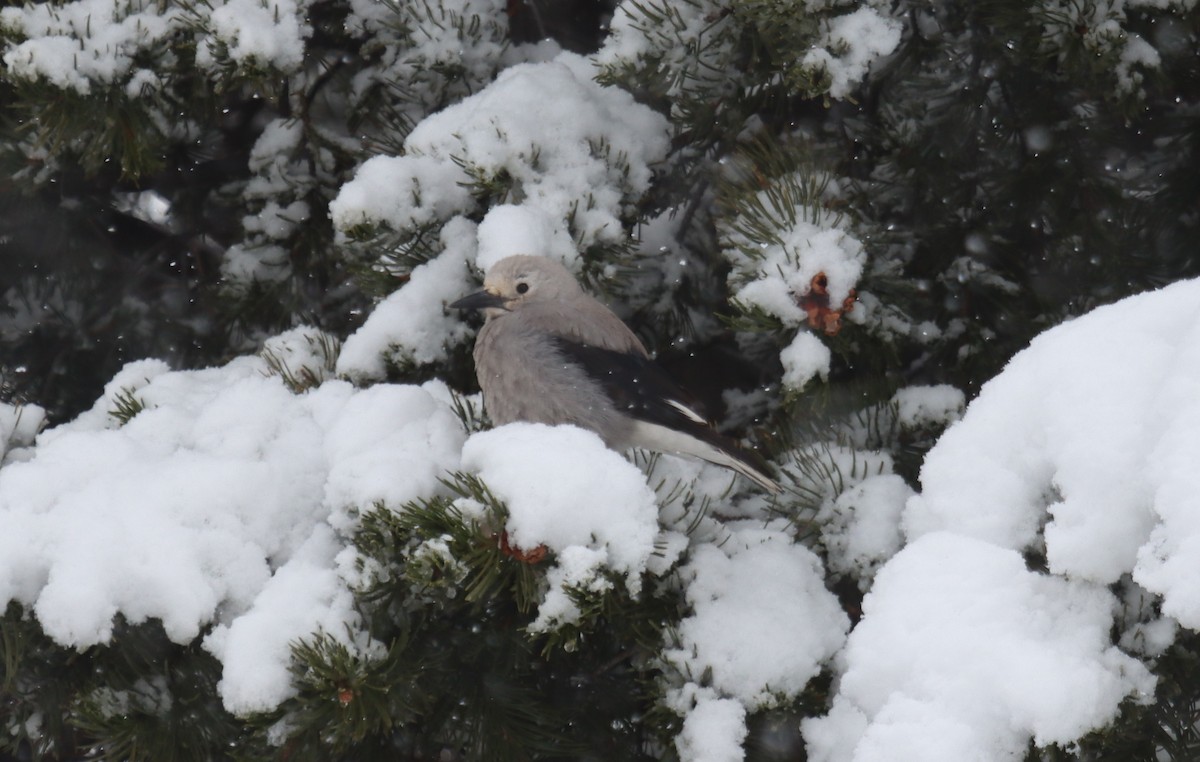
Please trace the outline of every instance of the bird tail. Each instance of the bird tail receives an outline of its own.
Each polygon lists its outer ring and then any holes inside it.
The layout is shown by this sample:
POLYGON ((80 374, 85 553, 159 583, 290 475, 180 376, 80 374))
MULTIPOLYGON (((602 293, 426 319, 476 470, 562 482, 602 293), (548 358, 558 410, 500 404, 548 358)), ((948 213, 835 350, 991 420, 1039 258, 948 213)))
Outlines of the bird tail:
POLYGON ((632 445, 658 451, 692 456, 735 471, 750 479, 771 494, 779 494, 782 490, 781 486, 765 472, 765 464, 755 463, 756 456, 709 428, 695 434, 679 431, 657 424, 637 420, 630 441, 632 445))

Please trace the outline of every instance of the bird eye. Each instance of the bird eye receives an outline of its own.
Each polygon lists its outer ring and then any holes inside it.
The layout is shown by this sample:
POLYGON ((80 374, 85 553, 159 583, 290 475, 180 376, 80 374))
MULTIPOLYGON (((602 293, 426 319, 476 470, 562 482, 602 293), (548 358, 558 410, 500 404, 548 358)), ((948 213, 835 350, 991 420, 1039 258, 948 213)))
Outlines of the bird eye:
POLYGON ((518 294, 522 294, 526 293, 529 289, 529 285, 524 282, 519 282, 516 286, 516 291, 518 294))

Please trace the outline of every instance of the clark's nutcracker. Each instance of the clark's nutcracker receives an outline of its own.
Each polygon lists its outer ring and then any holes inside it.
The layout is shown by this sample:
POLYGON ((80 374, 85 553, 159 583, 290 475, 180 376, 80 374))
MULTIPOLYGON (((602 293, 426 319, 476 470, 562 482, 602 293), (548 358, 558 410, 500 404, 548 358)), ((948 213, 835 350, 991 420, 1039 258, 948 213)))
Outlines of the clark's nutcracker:
POLYGON ((595 431, 608 446, 619 451, 632 446, 693 456, 739 472, 774 494, 781 489, 755 457, 715 431, 680 388, 650 358, 642 343, 615 314, 584 291, 563 264, 541 257, 518 255, 502 259, 487 272, 482 290, 452 303, 451 308, 481 310, 487 318, 474 346, 474 359, 486 409, 496 425, 519 421, 575 425, 595 431))

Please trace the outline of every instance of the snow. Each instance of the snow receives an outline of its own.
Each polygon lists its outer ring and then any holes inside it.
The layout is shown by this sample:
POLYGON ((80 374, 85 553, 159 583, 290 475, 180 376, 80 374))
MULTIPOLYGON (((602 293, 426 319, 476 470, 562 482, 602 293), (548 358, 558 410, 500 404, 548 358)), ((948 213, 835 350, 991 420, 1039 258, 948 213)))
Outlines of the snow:
MULTIPOLYGON (((728 280, 732 301, 739 310, 752 314, 758 310, 778 320, 784 327, 797 328, 808 324, 809 316, 801 301, 823 280, 830 308, 837 311, 853 294, 868 257, 860 241, 846 229, 840 217, 822 208, 819 201, 785 208, 795 202, 792 195, 769 187, 754 194, 753 200, 738 203, 739 211, 721 222, 721 252, 732 265, 728 280), (760 240, 755 222, 769 220, 778 227, 770 240, 760 240), (744 223, 743 216, 752 220, 744 223)), ((832 353, 814 334, 802 329, 779 355, 784 368, 783 385, 792 390, 802 390, 813 378, 828 376, 832 353)), ((780 188, 794 184, 804 188, 812 179, 798 173, 795 178, 781 178, 771 181, 780 188)), ((835 183, 828 182, 827 193, 836 193, 835 183)))
POLYGON ((154 189, 137 192, 120 192, 114 193, 114 206, 136 218, 164 228, 171 228, 171 201, 154 189))
POLYGON ((311 35, 312 29, 305 21, 306 8, 293 0, 227 0, 223 3, 214 3, 209 20, 210 36, 197 47, 196 61, 203 68, 215 68, 219 59, 213 52, 214 48, 223 49, 230 58, 241 65, 265 67, 269 65, 284 71, 297 70, 304 61, 305 39, 311 35))
POLYGON ((456 467, 464 433, 437 383, 423 387, 378 385, 363 391, 333 380, 302 394, 293 393, 262 357, 242 357, 220 368, 177 372, 152 359, 129 364, 111 381, 94 407, 71 422, 44 431, 23 457, 0 468, 0 598, 29 606, 47 634, 61 645, 82 649, 109 641, 117 613, 134 623, 160 619, 170 639, 187 644, 212 627, 205 645, 223 660, 222 696, 231 712, 269 709, 292 694, 286 677, 291 641, 320 629, 339 635, 356 617, 347 586, 337 578, 334 556, 354 522, 355 509, 382 499, 390 505, 436 493, 437 477, 456 467), (122 425, 112 414, 119 397, 140 401, 143 409, 122 425))
MULTIPOLYGON (((614 68, 656 56, 676 84, 720 90, 730 46, 678 44, 726 34, 735 24, 715 2, 668 4, 675 35, 655 35, 628 0, 615 9, 610 35, 594 61, 553 51, 553 44, 505 52, 506 6, 498 0, 452 0, 438 19, 429 6, 352 0, 346 32, 395 35, 364 53, 379 63, 354 81, 360 98, 384 71, 397 83, 440 68, 463 70, 453 81, 420 80, 403 155, 366 160, 328 209, 342 236, 376 225, 411 235, 438 229, 437 256, 405 273, 404 285, 380 303, 337 356, 311 328, 269 339, 263 353, 204 370, 176 371, 153 359, 126 365, 89 412, 45 431, 42 409, 0 404, 0 600, 23 604, 55 642, 78 650, 110 642, 118 615, 136 624, 156 619, 177 644, 200 643, 224 665, 219 694, 234 714, 269 711, 291 696, 290 646, 321 631, 359 650, 354 592, 370 574, 354 568, 353 533, 363 512, 446 494, 442 479, 457 470, 479 477, 507 507, 503 528, 512 547, 550 553, 532 637, 579 621, 576 593, 641 592, 647 583, 680 592, 689 609, 681 622, 664 624, 663 704, 683 718, 675 749, 685 761, 742 760, 749 715, 793 700, 833 660, 838 676, 829 712, 802 725, 812 760, 1021 760, 1029 744, 1069 744, 1115 717, 1123 700, 1148 698, 1154 678, 1131 654, 1160 655, 1183 629, 1200 629, 1200 281, 1185 282, 1104 308, 1041 335, 966 407, 963 392, 948 386, 902 388, 892 399, 901 428, 952 426, 925 459, 916 495, 884 454, 833 447, 827 454, 840 485, 790 485, 820 499, 812 549, 796 541, 797 526, 769 517, 762 498, 729 501, 727 471, 663 455, 640 469, 579 428, 516 424, 466 437, 444 384, 352 386, 384 377, 390 365, 432 366, 471 338, 469 329, 445 305, 472 289, 472 273, 516 252, 555 257, 574 267, 588 246, 625 243, 655 170, 669 152, 669 122, 624 91, 595 83, 593 63, 614 68), (826 578, 848 578, 866 592, 862 619, 853 630, 826 578), (466 45, 465 26, 481 29, 482 43, 466 45), (681 497, 720 510, 721 521, 681 497)), ((0 9, 6 72, 80 94, 155 91, 162 81, 134 61, 158 60, 175 35, 195 35, 197 65, 214 74, 229 60, 248 69, 299 70, 311 30, 303 0, 219 0, 178 9, 167 3, 78 0, 0 9)), ((720 230, 734 299, 797 332, 781 356, 784 386, 792 392, 829 373, 831 350, 807 328, 802 299, 822 275, 835 309, 858 287, 868 256, 855 232, 819 204, 799 210, 774 241, 749 240, 732 222, 720 230)), ((229 282, 278 281, 290 274, 288 238, 317 211, 305 200, 322 171, 298 157, 308 138, 299 119, 267 122, 248 159, 246 240, 229 249, 221 270, 229 282)), ((902 26, 876 3, 821 20, 816 45, 795 55, 830 75, 829 98, 845 98, 901 42, 902 26)), ((1084 45, 1093 52, 1114 51, 1116 89, 1132 92, 1161 59, 1153 44, 1123 28, 1126 7, 1191 8, 1194 0, 1126 0, 1089 5, 1084 45)), ((674 287, 688 279, 667 211, 645 223, 644 247, 664 254, 655 274, 674 287)), ((936 327, 912 324, 870 294, 846 318, 898 333, 935 335, 936 327)), ((415 545, 408 558, 462 570, 443 537, 415 545)), ((167 226, 172 210, 150 190, 127 199, 139 217, 167 226)), ((972 258, 956 259, 947 276, 1015 288, 972 258)), ((1023 134, 1029 151, 1043 151, 1053 135, 1037 124, 1023 134)), ((804 8, 818 16, 847 4, 809 0, 804 8)), ((973 233, 963 245, 978 256, 988 243, 973 233)), ((1081 25, 1063 14, 1065 36, 1081 25)))
POLYGON ((845 489, 830 503, 822 507, 818 515, 822 542, 827 551, 830 571, 859 580, 860 586, 866 588, 881 564, 891 558, 902 547, 901 516, 905 503, 914 493, 904 480, 896 474, 886 473, 873 475, 845 489))
POLYGON ((223 255, 221 265, 221 274, 226 283, 282 283, 292 275, 291 261, 288 251, 281 246, 268 244, 248 245, 240 243, 229 247, 223 255))
POLYGON ((805 330, 801 330, 787 347, 779 355, 784 369, 782 384, 789 389, 800 391, 815 377, 827 378, 832 360, 831 350, 813 334, 805 330))
POLYGON ((664 72, 671 72, 665 94, 668 99, 677 100, 685 88, 702 83, 711 87, 722 86, 722 76, 729 72, 733 46, 728 34, 733 25, 725 17, 720 4, 711 0, 663 4, 665 34, 647 21, 648 16, 637 0, 623 0, 615 8, 609 24, 609 32, 594 59, 599 66, 615 71, 652 62, 664 72))
MULTIPOLYGON (((727 257, 735 267, 729 278, 735 300, 759 308, 790 326, 800 326, 808 316, 798 303, 798 298, 810 292, 814 278, 822 274, 826 277, 830 305, 839 308, 861 277, 866 255, 861 243, 841 227, 835 216, 813 211, 820 217, 816 223, 803 218, 796 219, 779 232, 778 240, 761 244, 748 240, 743 233, 729 230, 723 243, 727 257), (747 255, 745 251, 754 251, 754 256, 747 255)), ((764 191, 759 194, 762 204, 770 208, 769 192, 764 191)))
POLYGON ((855 87, 866 76, 870 66, 874 61, 889 54, 897 48, 901 40, 903 27, 899 22, 883 15, 873 8, 864 6, 851 12, 831 19, 819 45, 804 55, 804 65, 822 67, 831 79, 828 92, 831 98, 842 99, 852 94, 855 87))
POLYGON ((213 70, 220 65, 214 49, 220 48, 238 65, 294 71, 301 65, 311 29, 304 20, 306 8, 293 0, 230 0, 191 5, 185 10, 170 4, 136 0, 78 0, 61 4, 31 4, 0 9, 0 26, 22 41, 4 45, 3 62, 12 76, 28 80, 42 80, 51 85, 83 95, 93 94, 94 88, 121 83, 134 95, 144 86, 155 87, 158 81, 153 72, 134 68, 135 59, 149 55, 160 55, 175 34, 195 34, 197 38, 196 63, 202 68, 213 70))
POLYGON ((539 608, 538 618, 530 628, 534 633, 577 621, 580 611, 565 593, 567 586, 601 591, 606 583, 598 576, 606 569, 622 576, 630 593, 637 594, 659 534, 657 501, 642 472, 619 454, 607 448, 595 433, 571 426, 516 423, 472 435, 462 449, 462 466, 465 471, 477 474, 506 505, 509 513, 505 526, 510 544, 527 552, 542 545, 555 554, 556 567, 549 575, 550 590, 539 608))
MULTIPOLYGON (((634 0, 623 0, 614 11, 608 36, 594 58, 598 64, 612 73, 630 69, 651 70, 663 80, 664 97, 672 101, 681 101, 686 90, 688 95, 705 88, 715 100, 731 87, 737 87, 740 25, 729 18, 728 7, 712 0, 656 4, 648 7, 634 0)), ((779 65, 788 66, 797 63, 806 68, 824 70, 829 76, 828 97, 846 99, 867 75, 873 62, 897 49, 902 37, 903 23, 887 15, 888 5, 880 2, 848 3, 831 0, 808 0, 795 12, 807 15, 821 30, 811 36, 811 44, 797 62, 786 60, 787 54, 781 50, 779 65), (861 6, 847 13, 841 11, 852 5, 861 6)))
POLYGON ((342 544, 327 526, 317 524, 311 536, 286 563, 264 584, 247 612, 226 623, 219 624, 203 641, 204 647, 223 663, 223 671, 218 690, 225 707, 233 713, 242 715, 273 710, 282 698, 292 694, 288 655, 292 643, 320 631, 344 641, 347 636, 346 623, 353 621, 354 602, 349 589, 339 578, 333 561, 342 544))
POLYGON ((456 213, 471 207, 472 202, 468 186, 468 175, 438 158, 417 155, 404 157, 376 156, 369 159, 358 168, 354 180, 342 186, 337 198, 329 205, 334 227, 344 231, 356 225, 382 221, 392 221, 398 229, 419 228, 447 219, 456 213))
POLYGON ((756 526, 739 529, 725 544, 697 546, 682 573, 689 581, 686 594, 693 613, 678 624, 680 647, 666 652, 666 658, 685 674, 711 674, 711 685, 725 696, 735 698, 751 709, 774 705, 778 696, 795 697, 842 644, 850 623, 835 597, 825 589, 822 563, 810 550, 794 543, 786 533, 756 526), (790 635, 782 641, 776 636, 783 631, 790 635))
POLYGON ((556 257, 569 267, 577 264, 577 256, 573 242, 565 224, 542 209, 535 207, 501 204, 491 208, 480 223, 478 232, 479 248, 475 265, 482 272, 486 272, 496 263, 509 256, 521 254, 556 257))
MULTIPOLYGON (((360 635, 353 593, 372 572, 355 568, 352 535, 362 512, 447 494, 439 479, 457 471, 479 478, 507 507, 503 525, 510 547, 547 550, 541 601, 528 631, 533 638, 579 621, 578 595, 677 589, 688 607, 681 621, 664 624, 665 649, 653 657, 662 671, 660 704, 682 719, 675 747, 684 761, 738 759, 753 713, 790 703, 831 663, 837 678, 829 711, 801 726, 812 760, 1021 760, 1030 743, 1066 745, 1113 720, 1125 699, 1149 700, 1155 679, 1133 655, 1159 655, 1182 630, 1200 628, 1200 521, 1195 510, 1200 444, 1200 281, 1188 281, 1119 302, 1045 332, 985 387, 927 455, 916 496, 883 453, 832 445, 784 455, 792 488, 821 500, 815 528, 825 560, 796 540, 797 524, 773 517, 762 500, 723 498, 729 474, 706 465, 664 456, 645 461, 646 472, 582 429, 518 423, 466 436, 444 384, 355 386, 333 377, 335 341, 308 327, 269 339, 262 353, 215 368, 176 372, 156 359, 127 364, 93 408, 68 423, 37 433, 42 415, 0 407, 0 425, 15 446, 0 475, 0 599, 24 605, 54 641, 79 650, 110 641, 118 614, 133 623, 156 619, 178 644, 200 642, 224 665, 219 691, 227 709, 240 714, 271 710, 291 695, 290 644, 321 631, 362 653, 375 647, 360 635), (856 581, 866 593, 855 629, 825 582, 830 575, 856 581), (696 515, 680 484, 725 516, 696 515)), ((893 400, 902 427, 939 426, 960 416, 962 393, 948 386, 903 388, 893 400)), ((409 553, 458 577, 445 538, 429 537, 409 553)), ((455 504, 468 515, 479 507, 462 497, 455 504)))
POLYGON ((900 425, 907 428, 914 428, 926 426, 944 426, 959 419, 966 405, 965 394, 951 385, 938 385, 905 387, 897 391, 892 400, 897 408, 897 420, 900 425))
POLYGON ((466 219, 455 219, 442 228, 441 237, 444 250, 440 256, 413 269, 407 283, 378 304, 361 327, 345 342, 337 367, 339 373, 360 380, 376 380, 385 377, 388 363, 422 365, 446 360, 447 348, 464 342, 470 335, 467 325, 445 306, 472 291, 474 284, 467 266, 473 255, 475 225, 466 219))
POLYGON ((17 448, 26 446, 32 443, 36 434, 45 423, 45 410, 38 405, 14 405, 0 402, 0 464, 4 461, 6 455, 17 448))
POLYGON ((695 704, 688 712, 681 731, 676 740, 676 747, 681 759, 697 762, 741 762, 745 757, 742 744, 747 734, 745 722, 746 710, 740 702, 717 696, 713 690, 701 689, 696 691, 695 704))
POLYGON ((1161 63, 1161 58, 1157 50, 1143 38, 1133 33, 1128 33, 1125 47, 1121 50, 1118 63, 1114 69, 1117 79, 1119 89, 1126 92, 1137 92, 1144 78, 1142 72, 1133 70, 1136 65, 1145 69, 1157 69, 1161 63))
MULTIPOLYGON (((910 538, 938 530, 954 531, 1017 550, 1032 546, 1043 523, 1046 554, 1051 572, 1108 584, 1127 574, 1156 574, 1160 562, 1169 563, 1174 550, 1157 546, 1167 525, 1178 541, 1193 534, 1187 526, 1174 526, 1178 490, 1188 490, 1188 471, 1172 468, 1179 458, 1200 453, 1187 431, 1187 421, 1197 415, 1196 394, 1200 381, 1200 282, 1188 281, 1111 305, 1045 332, 1011 361, 1003 373, 985 385, 960 422, 948 429, 928 456, 921 469, 922 494, 909 504, 904 520, 910 538)), ((1170 581, 1163 579, 1151 589, 1165 593, 1170 581)), ((1200 624, 1200 609, 1195 609, 1193 621, 1200 624)))
MULTIPOLYGON (((305 57, 305 42, 312 32, 305 19, 308 4, 287 0, 230 0, 180 5, 142 1, 79 0, 63 4, 40 4, 0 9, 0 26, 21 42, 5 42, 2 52, 6 73, 15 78, 40 82, 81 95, 94 97, 119 85, 132 100, 163 87, 159 74, 181 67, 175 48, 195 40, 195 63, 202 76, 230 75, 230 64, 254 70, 256 74, 280 76, 299 70, 305 57), (135 68, 135 61, 161 61, 162 72, 135 68)), ((287 238, 314 213, 306 199, 317 184, 313 173, 328 169, 333 155, 328 151, 296 151, 305 137, 301 120, 276 119, 266 124, 251 152, 249 164, 254 176, 245 184, 244 199, 256 213, 243 218, 246 239, 229 247, 221 267, 226 284, 242 287, 256 281, 276 283, 292 275, 287 238)), ((157 113, 154 99, 141 104, 159 129, 196 139, 195 128, 180 115, 157 113)), ((166 213, 139 203, 135 207, 145 219, 166 213)))
MULTIPOLYGON (((863 605, 863 616, 838 659, 840 682, 828 715, 803 723, 812 760, 986 760, 1023 759, 1029 743, 1066 745, 1113 720, 1123 699, 1151 700, 1155 680, 1146 667, 1114 645, 1112 631, 1121 623, 1120 647, 1148 656, 1164 651, 1181 627, 1200 629, 1200 526, 1195 505, 1200 482, 1200 279, 1125 299, 1044 332, 992 379, 927 455, 921 470, 921 492, 907 500, 901 521, 908 545, 880 567, 863 605), (1032 569, 1024 554, 1046 557, 1047 571, 1032 569)), ((936 388, 904 393, 914 421, 955 411, 953 390, 936 388)))
POLYGON ((683 728, 675 743, 682 759, 690 762, 742 759, 741 743, 747 734, 746 717, 755 710, 775 706, 796 697, 842 645, 850 623, 835 597, 825 588, 821 562, 810 550, 794 542, 785 521, 747 521, 737 525, 695 526, 689 560, 679 571, 691 613, 667 633, 670 646, 661 654, 670 675, 676 676, 663 697, 664 705, 683 717, 683 728), (708 542, 702 539, 711 528, 717 530, 708 542))
POLYGON ((335 227, 343 231, 361 224, 382 224, 401 231, 475 210, 475 200, 459 185, 508 176, 513 187, 506 194, 519 205, 539 210, 565 230, 571 220, 571 237, 563 237, 558 257, 573 258, 574 248, 621 240, 626 235, 622 219, 632 201, 650 186, 651 165, 664 157, 668 148, 667 122, 661 115, 635 102, 628 92, 594 83, 586 60, 565 52, 551 62, 522 64, 505 69, 487 88, 422 120, 405 139, 405 156, 372 159, 329 205, 335 227))
MULTIPOLYGON (((1140 96, 1145 75, 1161 67, 1161 51, 1134 31, 1129 12, 1141 8, 1155 8, 1161 11, 1187 13, 1195 8, 1195 0, 1106 0, 1102 2, 1081 4, 1054 0, 1045 6, 1046 13, 1037 13, 1038 22, 1044 25, 1043 46, 1045 51, 1060 58, 1075 54, 1081 50, 1093 58, 1114 61, 1112 73, 1117 94, 1140 96)), ((1155 38, 1165 53, 1171 54, 1171 41, 1161 38, 1155 38)))
POLYGON ((6 46, 2 59, 10 75, 28 80, 41 79, 64 90, 69 89, 83 95, 91 94, 92 82, 103 84, 119 81, 132 70, 135 55, 142 49, 164 40, 176 29, 180 19, 179 10, 172 10, 159 14, 157 3, 108 0, 81 0, 61 5, 39 4, 0 9, 0 27, 17 33, 24 41, 6 46))
POLYGON ((359 107, 384 83, 404 83, 403 91, 390 107, 397 109, 401 130, 423 118, 428 114, 483 88, 510 57, 528 46, 510 46, 506 6, 504 0, 440 0, 436 3, 413 2, 381 3, 376 0, 350 0, 345 26, 347 33, 363 40, 363 67, 352 78, 352 98, 359 107))
POLYGON ((880 571, 863 605, 863 617, 839 658, 844 667, 830 714, 801 724, 812 760, 957 762, 963 760, 1024 760, 1030 737, 1039 745, 1070 742, 1115 718, 1120 701, 1127 695, 1152 695, 1154 679, 1140 662, 1120 652, 1109 640, 1116 600, 1104 587, 1031 572, 1018 552, 964 536, 941 532, 926 535, 903 550, 880 571))
POLYGON ((241 192, 246 205, 256 213, 242 217, 245 238, 227 249, 222 260, 222 274, 227 286, 245 286, 255 282, 279 283, 293 275, 288 241, 299 226, 311 216, 310 204, 302 198, 316 186, 312 165, 301 147, 305 138, 303 121, 296 119, 275 118, 266 124, 251 150, 248 165, 252 175, 241 192))
POLYGON ((421 386, 380 384, 354 392, 346 383, 327 384, 329 391, 313 395, 312 414, 325 433, 323 448, 328 464, 323 492, 323 505, 331 511, 328 519, 337 529, 353 530, 358 511, 381 503, 391 508, 441 492, 439 480, 447 469, 456 468, 464 436, 459 419, 451 407, 443 383, 434 380, 421 386))

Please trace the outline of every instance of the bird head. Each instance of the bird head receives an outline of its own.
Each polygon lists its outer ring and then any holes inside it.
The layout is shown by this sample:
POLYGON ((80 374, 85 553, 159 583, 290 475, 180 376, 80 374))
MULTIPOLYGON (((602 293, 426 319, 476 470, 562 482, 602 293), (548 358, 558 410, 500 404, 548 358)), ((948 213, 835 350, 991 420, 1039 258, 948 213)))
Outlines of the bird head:
POLYGON ((517 310, 526 305, 571 297, 581 291, 579 284, 571 273, 560 262, 543 257, 524 255, 514 255, 498 261, 486 274, 483 289, 456 301, 449 307, 457 309, 480 310, 489 318, 517 310))

